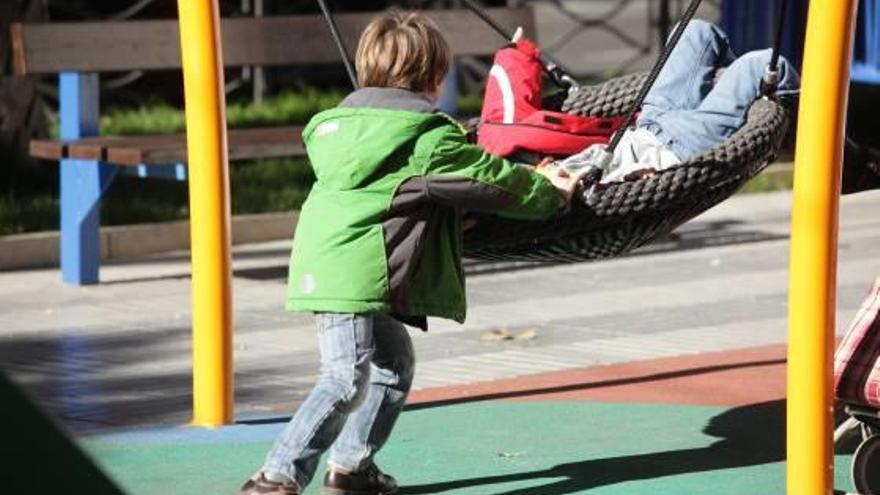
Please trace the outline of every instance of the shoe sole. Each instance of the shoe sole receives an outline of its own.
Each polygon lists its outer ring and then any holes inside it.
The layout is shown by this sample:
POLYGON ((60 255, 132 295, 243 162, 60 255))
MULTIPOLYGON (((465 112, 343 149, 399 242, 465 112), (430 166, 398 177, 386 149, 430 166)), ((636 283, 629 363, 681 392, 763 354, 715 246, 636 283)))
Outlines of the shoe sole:
POLYGON ((377 492, 362 491, 360 490, 356 491, 333 488, 323 487, 322 490, 322 494, 327 495, 395 495, 399 492, 399 488, 392 491, 379 493, 377 492))

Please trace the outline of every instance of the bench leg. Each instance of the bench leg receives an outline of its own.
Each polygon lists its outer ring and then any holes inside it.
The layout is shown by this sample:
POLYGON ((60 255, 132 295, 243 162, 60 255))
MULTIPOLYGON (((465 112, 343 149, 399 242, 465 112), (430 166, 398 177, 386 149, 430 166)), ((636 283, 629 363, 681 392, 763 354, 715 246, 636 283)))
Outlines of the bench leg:
MULTIPOLYGON (((60 196, 61 238, 60 254, 63 282, 78 285, 97 283, 99 279, 100 253, 100 198, 115 176, 116 167, 101 164, 97 161, 65 159, 60 162, 60 196)), ((59 98, 60 138, 70 140, 99 135, 99 80, 97 74, 63 73, 59 77, 59 98)))
POLYGON ((64 283, 79 285, 98 283, 100 262, 100 199, 115 174, 115 167, 103 165, 96 161, 66 159, 61 161, 61 256, 62 278, 64 283))

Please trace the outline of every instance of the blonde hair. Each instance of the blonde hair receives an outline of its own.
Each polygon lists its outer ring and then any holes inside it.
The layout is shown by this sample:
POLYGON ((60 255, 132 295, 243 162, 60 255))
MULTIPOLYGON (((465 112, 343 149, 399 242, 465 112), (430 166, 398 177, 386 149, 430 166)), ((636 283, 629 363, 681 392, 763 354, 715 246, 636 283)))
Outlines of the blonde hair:
POLYGON ((356 63, 359 87, 390 87, 422 92, 431 91, 439 85, 448 72, 451 60, 451 54, 448 44, 433 21, 420 13, 392 10, 373 19, 360 37, 356 55, 356 63))

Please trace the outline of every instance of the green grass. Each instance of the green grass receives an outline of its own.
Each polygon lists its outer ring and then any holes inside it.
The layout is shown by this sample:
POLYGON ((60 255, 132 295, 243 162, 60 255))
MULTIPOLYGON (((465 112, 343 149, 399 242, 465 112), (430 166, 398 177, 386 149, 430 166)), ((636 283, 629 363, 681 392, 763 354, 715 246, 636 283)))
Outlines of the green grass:
MULTIPOLYGON (((792 163, 789 161, 781 161, 772 165, 744 185, 740 192, 743 193, 754 193, 767 192, 792 189, 793 185, 793 174, 792 163)), ((782 160, 787 159, 783 156, 782 160)))
MULTIPOLYGON (((300 207, 314 179, 310 166, 305 158, 284 158, 233 162, 230 169, 232 213, 257 213, 293 210, 300 207)), ((112 225, 184 219, 189 215, 187 183, 162 180, 146 180, 120 175, 102 199, 101 225, 112 225)), ((267 99, 260 105, 237 101, 229 102, 227 109, 227 120, 230 127, 248 127, 305 124, 316 112, 337 105, 346 93, 311 88, 298 92, 287 92, 267 99)), ((184 111, 164 103, 149 103, 133 109, 112 108, 105 110, 101 117, 100 126, 102 135, 138 135, 179 133, 185 130, 184 111)), ((0 197, 0 235, 58 229, 58 194, 40 191, 25 194, 12 192, 0 197)), ((773 167, 751 181, 744 187, 743 192, 761 192, 791 188, 792 182, 790 168, 773 167)), ((483 95, 464 95, 459 102, 461 115, 478 115, 483 95)), ((57 115, 50 115, 51 133, 57 137, 57 115)))
MULTIPOLYGON (((304 124, 317 112, 337 105, 346 94, 339 91, 329 91, 310 88, 300 92, 288 92, 266 99, 262 104, 256 105, 249 102, 231 101, 227 106, 227 121, 230 127, 250 127, 282 125, 304 124)), ((183 110, 169 105, 163 102, 153 102, 134 108, 117 109, 112 108, 104 111, 100 119, 100 130, 102 135, 129 135, 170 134, 183 132, 185 128, 185 115, 183 110)), ((57 114, 50 114, 51 135, 58 136, 58 123, 57 114)))
POLYGON ((59 209, 57 197, 47 194, 35 195, 22 198, 12 194, 0 196, 0 235, 7 235, 37 231, 58 229, 59 221, 59 209))
POLYGON ((231 181, 232 211, 237 214, 296 210, 301 206, 314 180, 314 174, 306 158, 264 160, 250 164, 236 164, 232 166, 231 181))
MULTIPOLYGON (((314 179, 312 171, 305 158, 291 158, 235 163, 230 168, 231 196, 231 206, 234 214, 256 213, 294 210, 301 206, 314 179)), ((188 182, 145 179, 119 175, 102 199, 101 210, 101 225, 115 225, 188 219, 188 182)), ((0 196, 0 236, 36 231, 53 230, 59 229, 59 201, 57 195, 42 193, 23 198, 12 195, 0 196)))

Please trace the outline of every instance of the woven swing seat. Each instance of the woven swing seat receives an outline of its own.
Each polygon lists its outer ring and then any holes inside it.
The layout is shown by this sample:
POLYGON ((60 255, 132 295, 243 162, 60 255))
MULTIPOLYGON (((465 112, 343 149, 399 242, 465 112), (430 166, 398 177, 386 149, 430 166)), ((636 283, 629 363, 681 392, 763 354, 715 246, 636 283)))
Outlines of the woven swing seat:
MULTIPOLYGON (((726 141, 699 155, 647 178, 599 185, 585 198, 578 193, 568 214, 542 221, 511 220, 491 215, 478 215, 476 226, 464 234, 465 255, 477 259, 520 261, 584 261, 618 256, 669 233, 677 227, 727 198, 774 160, 784 138, 788 122, 788 111, 776 101, 760 98, 751 105, 744 125, 726 141)), ((582 88, 562 102, 561 111, 584 116, 614 117, 623 115, 635 100, 646 74, 618 77, 600 85, 582 88)))

